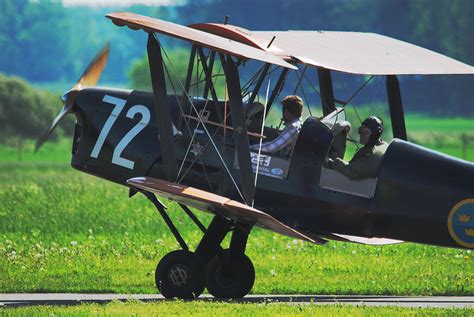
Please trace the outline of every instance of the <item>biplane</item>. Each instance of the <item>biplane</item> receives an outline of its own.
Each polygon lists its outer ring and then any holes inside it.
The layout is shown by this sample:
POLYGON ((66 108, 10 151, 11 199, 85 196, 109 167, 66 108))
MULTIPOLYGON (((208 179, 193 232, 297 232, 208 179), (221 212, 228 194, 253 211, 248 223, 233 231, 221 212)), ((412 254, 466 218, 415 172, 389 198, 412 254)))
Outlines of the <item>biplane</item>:
POLYGON ((37 140, 37 150, 67 114, 75 114, 76 120, 72 143, 72 168, 128 187, 130 197, 140 192, 153 203, 181 247, 163 257, 156 267, 156 286, 165 298, 197 298, 206 287, 209 293, 218 298, 240 298, 251 292, 255 277, 254 266, 245 253, 248 237, 253 227, 259 227, 284 235, 320 245, 332 240, 370 244, 409 242, 468 249, 474 249, 474 164, 408 142, 398 75, 473 74, 473 67, 415 45, 372 33, 311 31, 251 31, 226 23, 203 23, 184 26, 132 13, 123 12, 106 15, 114 24, 146 32, 148 36, 147 48, 153 92, 95 87, 109 55, 108 45, 93 60, 75 86, 63 95, 64 107, 47 132, 37 140), (344 102, 335 98, 331 76, 333 72, 379 76, 385 80, 393 137, 376 178, 352 180, 327 167, 324 162, 333 149, 337 124, 345 120, 344 102), (250 151, 249 144, 277 138, 278 128, 264 125, 266 117, 285 85, 298 84, 286 81, 288 74, 308 68, 316 69, 323 117, 308 116, 304 123, 289 157, 250 151), (179 82, 182 92, 170 95, 167 78, 177 74, 158 37, 165 35, 191 43, 186 81, 179 82), (192 253, 167 213, 167 208, 156 196, 175 201, 204 234, 197 247, 192 253), (225 99, 217 96, 215 84, 216 68, 222 69, 226 85, 225 99), (242 85, 241 71, 250 60, 259 65, 247 83, 242 85), (189 207, 213 214, 213 219, 206 228, 189 207), (201 95, 191 95, 192 87, 200 83, 203 87, 201 95), (256 109, 252 106, 262 95, 266 96, 262 107, 256 109), (231 234, 230 245, 225 249, 221 244, 227 234, 231 234), (269 85, 270 73, 278 80, 269 85))

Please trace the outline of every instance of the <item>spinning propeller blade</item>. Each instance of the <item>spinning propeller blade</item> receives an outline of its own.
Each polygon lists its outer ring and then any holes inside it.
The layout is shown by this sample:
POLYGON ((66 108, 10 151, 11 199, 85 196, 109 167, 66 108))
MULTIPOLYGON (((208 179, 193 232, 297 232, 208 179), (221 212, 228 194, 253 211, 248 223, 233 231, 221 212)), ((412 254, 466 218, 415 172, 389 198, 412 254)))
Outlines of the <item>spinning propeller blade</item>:
POLYGON ((39 137, 35 145, 35 152, 37 152, 47 139, 52 132, 65 116, 72 111, 76 96, 83 87, 96 85, 106 64, 108 58, 110 46, 108 42, 103 49, 99 52, 88 66, 80 78, 70 91, 69 91, 62 97, 65 97, 64 105, 61 111, 55 119, 48 130, 43 135, 39 137))

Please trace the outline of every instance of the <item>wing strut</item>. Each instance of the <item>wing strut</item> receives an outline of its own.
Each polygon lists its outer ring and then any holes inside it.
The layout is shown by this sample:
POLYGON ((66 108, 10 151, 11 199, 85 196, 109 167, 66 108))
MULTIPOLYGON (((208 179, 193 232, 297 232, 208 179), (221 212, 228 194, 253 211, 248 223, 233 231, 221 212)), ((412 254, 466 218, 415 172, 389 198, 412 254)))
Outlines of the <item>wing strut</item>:
POLYGON ((277 82, 267 103, 267 107, 266 111, 265 116, 266 117, 270 110, 276 97, 279 95, 284 85, 286 77, 288 73, 289 69, 285 68, 284 68, 281 73, 277 82))
POLYGON ((319 67, 317 68, 320 91, 321 105, 324 117, 335 110, 336 110, 334 98, 332 80, 330 71, 331 70, 319 67))
POLYGON ((251 161, 250 157, 249 142, 247 132, 245 116, 243 110, 240 82, 237 66, 229 54, 226 59, 221 53, 221 60, 225 63, 224 71, 228 88, 229 102, 234 130, 234 135, 240 174, 241 185, 246 205, 250 204, 253 200, 255 188, 251 161))
POLYGON ((218 116, 219 122, 223 121, 221 110, 218 106, 218 99, 216 91, 215 93, 215 88, 212 81, 212 70, 214 62, 212 55, 209 66, 208 66, 206 61, 207 59, 203 51, 202 47, 198 46, 197 48, 197 52, 199 56, 203 70, 205 78, 204 98, 207 98, 207 90, 210 90, 217 116, 218 116))
POLYGON ((192 47, 188 64, 187 73, 185 83, 183 88, 183 92, 181 102, 183 104, 189 94, 190 87, 193 73, 194 63, 195 57, 196 55, 197 45, 193 43, 192 47))
MULTIPOLYGON (((206 80, 205 86, 204 89, 203 98, 206 99, 208 98, 208 94, 210 89, 211 89, 211 93, 213 92, 215 95, 214 87, 212 84, 212 75, 215 59, 216 52, 215 51, 211 51, 210 53, 209 60, 209 64, 208 66, 210 75, 209 76, 209 80, 206 80)), ((201 50, 202 52, 202 47, 201 50)))
POLYGON ((173 135, 171 115, 168 100, 163 63, 160 44, 155 38, 153 33, 149 33, 147 47, 153 92, 154 100, 154 104, 158 127, 161 152, 163 163, 163 168, 166 179, 170 181, 174 180, 178 172, 177 159, 173 135))
POLYGON ((389 106, 392 125, 393 137, 401 139, 407 141, 407 136, 404 114, 402 100, 400 90, 399 82, 396 75, 388 75, 386 79, 386 84, 389 106))
POLYGON ((160 214, 170 230, 180 245, 183 250, 189 250, 189 248, 170 218, 166 212, 166 206, 161 203, 156 197, 153 193, 146 191, 140 191, 141 193, 145 195, 148 200, 150 200, 156 208, 160 214))
POLYGON ((253 103, 262 85, 265 78, 266 77, 271 66, 272 65, 268 63, 267 62, 262 70, 258 80, 250 97, 248 101, 248 103, 249 105, 253 103))

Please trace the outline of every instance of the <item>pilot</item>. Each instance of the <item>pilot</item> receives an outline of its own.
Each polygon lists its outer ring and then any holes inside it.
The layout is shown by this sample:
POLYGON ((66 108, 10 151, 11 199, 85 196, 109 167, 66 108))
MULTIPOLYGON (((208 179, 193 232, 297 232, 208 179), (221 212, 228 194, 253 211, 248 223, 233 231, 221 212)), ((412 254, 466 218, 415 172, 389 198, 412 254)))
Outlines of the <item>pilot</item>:
MULTIPOLYGON (((285 128, 278 137, 271 141, 261 144, 261 151, 268 153, 277 154, 283 156, 289 156, 295 144, 302 126, 302 122, 301 117, 303 109, 303 101, 298 95, 289 95, 281 100, 282 108, 282 119, 284 122, 285 128)), ((255 144, 249 147, 251 151, 259 151, 259 144, 255 144)))
POLYGON ((386 142, 382 141, 380 137, 383 131, 383 121, 379 117, 371 116, 364 120, 358 130, 360 138, 360 143, 365 146, 358 150, 350 162, 347 162, 339 158, 332 159, 328 157, 327 162, 328 167, 333 168, 353 180, 377 177, 381 162, 384 154, 388 146, 386 142))

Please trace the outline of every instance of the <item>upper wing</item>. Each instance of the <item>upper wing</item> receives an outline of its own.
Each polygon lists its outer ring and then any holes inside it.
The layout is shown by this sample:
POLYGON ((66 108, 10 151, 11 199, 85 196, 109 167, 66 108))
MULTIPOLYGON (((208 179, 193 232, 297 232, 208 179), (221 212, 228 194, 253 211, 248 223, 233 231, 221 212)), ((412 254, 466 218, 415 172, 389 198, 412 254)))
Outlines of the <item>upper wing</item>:
POLYGON ((196 208, 205 211, 209 211, 217 215, 237 221, 255 225, 285 235, 322 245, 326 243, 327 241, 316 236, 308 237, 307 235, 285 225, 269 215, 261 211, 233 200, 201 190, 158 179, 147 177, 137 177, 126 181, 132 186, 156 193, 159 195, 196 208))
POLYGON ((443 55, 403 41, 372 33, 347 32, 309 31, 253 31, 251 35, 256 42, 269 43, 275 37, 270 47, 274 46, 286 54, 305 64, 343 72, 372 75, 400 75, 417 74, 422 75, 433 74, 474 74, 473 67, 443 55))
POLYGON ((253 47, 212 34, 188 27, 165 21, 127 12, 117 12, 105 15, 112 20, 117 26, 126 26, 135 30, 142 29, 146 32, 157 32, 192 42, 217 51, 245 59, 253 59, 293 69, 298 69, 281 58, 253 47))

